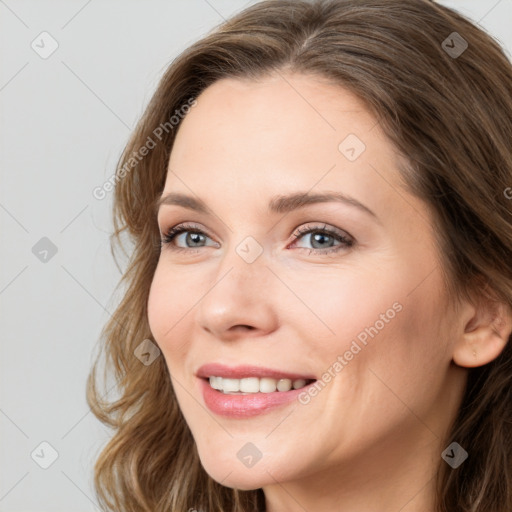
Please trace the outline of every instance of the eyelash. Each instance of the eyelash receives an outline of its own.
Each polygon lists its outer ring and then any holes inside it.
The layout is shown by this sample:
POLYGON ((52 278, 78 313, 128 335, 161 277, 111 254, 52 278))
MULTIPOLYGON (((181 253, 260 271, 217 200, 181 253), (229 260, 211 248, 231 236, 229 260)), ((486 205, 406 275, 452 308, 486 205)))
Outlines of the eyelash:
MULTIPOLYGON (((300 249, 309 250, 308 254, 318 254, 325 255, 329 253, 336 253, 341 251, 354 245, 354 240, 325 225, 322 227, 307 227, 302 230, 299 228, 294 236, 293 242, 310 233, 319 233, 326 234, 342 242, 338 245, 327 249, 328 250, 299 248, 300 249)), ((201 234, 209 238, 207 234, 195 226, 184 223, 170 228, 161 240, 161 248, 168 246, 172 251, 179 252, 190 252, 195 253, 204 247, 194 248, 185 248, 176 246, 171 242, 180 234, 186 232, 201 234)))

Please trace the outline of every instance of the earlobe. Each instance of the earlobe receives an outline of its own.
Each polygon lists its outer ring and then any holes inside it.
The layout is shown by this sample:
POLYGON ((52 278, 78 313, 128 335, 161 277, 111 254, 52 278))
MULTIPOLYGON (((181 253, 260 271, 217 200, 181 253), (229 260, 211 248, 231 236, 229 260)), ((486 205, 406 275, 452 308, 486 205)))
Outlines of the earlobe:
POLYGON ((454 347, 453 354, 453 361, 458 365, 464 367, 478 367, 489 363, 498 357, 506 346, 512 331, 512 309, 509 304, 493 301, 489 301, 472 309, 473 313, 470 319, 465 322, 464 329, 454 347))

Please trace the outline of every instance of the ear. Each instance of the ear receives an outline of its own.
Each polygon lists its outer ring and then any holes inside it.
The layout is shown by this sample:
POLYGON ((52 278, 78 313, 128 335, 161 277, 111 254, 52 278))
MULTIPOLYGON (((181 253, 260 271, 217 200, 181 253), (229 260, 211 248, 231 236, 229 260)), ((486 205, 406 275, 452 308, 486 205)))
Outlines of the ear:
POLYGON ((477 367, 485 365, 499 356, 505 347, 512 331, 512 307, 508 304, 486 297, 481 297, 476 305, 467 303, 462 309, 461 317, 462 327, 460 334, 454 346, 453 357, 455 364, 464 367, 477 367))

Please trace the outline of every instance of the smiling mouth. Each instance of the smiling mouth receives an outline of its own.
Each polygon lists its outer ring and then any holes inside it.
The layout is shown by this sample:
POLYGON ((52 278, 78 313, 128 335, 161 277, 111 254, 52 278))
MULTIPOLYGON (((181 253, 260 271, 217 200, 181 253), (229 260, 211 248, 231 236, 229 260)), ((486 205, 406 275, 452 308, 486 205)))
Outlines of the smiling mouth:
POLYGON ((316 379, 289 379, 287 378, 277 379, 266 377, 249 377, 240 379, 232 378, 225 378, 217 376, 212 376, 203 379, 209 383, 211 388, 225 394, 244 395, 262 393, 280 393, 300 389, 314 382, 316 379))

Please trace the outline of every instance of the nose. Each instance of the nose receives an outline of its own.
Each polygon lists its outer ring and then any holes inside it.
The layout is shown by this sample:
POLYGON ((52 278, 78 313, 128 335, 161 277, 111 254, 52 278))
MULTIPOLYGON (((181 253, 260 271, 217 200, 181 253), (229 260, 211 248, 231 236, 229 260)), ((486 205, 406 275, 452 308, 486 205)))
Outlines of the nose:
POLYGON ((265 258, 261 257, 249 264, 245 261, 233 250, 219 265, 202 299, 198 305, 197 318, 200 328, 216 338, 227 341, 239 338, 256 337, 267 335, 276 329, 278 322, 275 288, 280 283, 267 267, 265 258))

